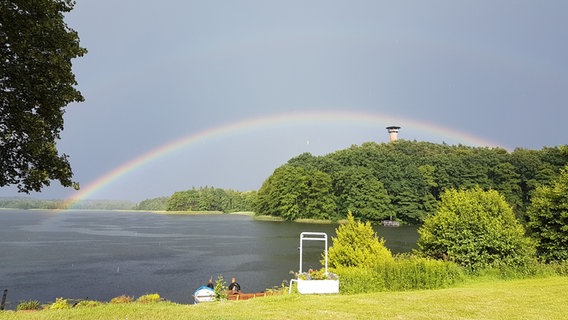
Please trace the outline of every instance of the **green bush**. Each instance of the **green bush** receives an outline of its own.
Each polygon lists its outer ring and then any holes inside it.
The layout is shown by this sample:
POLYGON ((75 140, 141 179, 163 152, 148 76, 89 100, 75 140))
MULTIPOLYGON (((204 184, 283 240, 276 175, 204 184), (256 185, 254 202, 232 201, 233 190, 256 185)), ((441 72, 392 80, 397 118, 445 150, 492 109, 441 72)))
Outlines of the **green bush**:
POLYGON ((473 271, 487 268, 518 267, 532 264, 535 259, 535 246, 534 241, 525 235, 524 228, 517 220, 511 208, 507 203, 502 195, 493 190, 485 191, 477 187, 470 190, 447 190, 442 194, 440 207, 435 214, 428 216, 419 231, 420 237, 418 241, 419 253, 432 258, 453 261, 473 271))
POLYGON ((448 287, 461 282, 466 278, 463 269, 455 263, 447 262, 412 256, 399 257, 393 261, 374 268, 356 267, 345 267, 333 268, 334 272, 338 274, 341 282, 340 288, 341 292, 349 294, 385 291, 392 291, 441 288, 448 287))
POLYGON ((39 301, 35 300, 23 300, 25 301, 20 301, 20 302, 17 306, 16 310, 18 311, 23 310, 38 310, 42 308, 41 304, 39 301))
POLYGON ((136 301, 136 302, 146 304, 159 302, 161 299, 160 295, 156 293, 152 294, 147 294, 139 297, 136 301))
POLYGON ((49 309, 66 309, 71 308, 71 305, 69 304, 67 299, 61 298, 56 298, 56 301, 49 306, 49 309))
POLYGON ((132 302, 132 298, 131 296, 121 295, 122 296, 115 297, 111 299, 110 303, 117 304, 130 303, 132 302))
POLYGON ((501 268, 495 272, 499 272, 499 278, 504 279, 516 279, 521 278, 557 276, 568 276, 568 261, 554 261, 549 263, 537 262, 536 261, 532 264, 521 267, 513 268, 501 268))
POLYGON ((334 273, 338 274, 340 281, 340 292, 347 294, 368 293, 373 292, 386 291, 386 287, 384 281, 384 277, 375 269, 360 267, 338 267, 333 269, 334 273))
POLYGON ((215 283, 214 289, 215 297, 215 301, 220 301, 227 300, 228 296, 228 287, 222 275, 218 275, 218 276, 215 283))
POLYGON ((339 226, 336 231, 336 236, 332 240, 332 245, 328 251, 328 262, 330 268, 349 267, 359 267, 372 268, 385 263, 392 262, 393 258, 392 253, 386 248, 384 239, 379 239, 373 229, 369 222, 364 223, 359 221, 356 221, 350 211, 347 217, 347 223, 339 226))
POLYGON ((554 262, 549 264, 549 267, 553 270, 555 274, 563 276, 568 276, 568 261, 563 261, 561 262, 554 262))
POLYGON ((103 303, 98 301, 92 300, 81 300, 74 305, 75 308, 86 308, 99 306, 103 304, 103 303))
POLYGON ((454 263, 417 257, 411 257, 409 258, 397 259, 394 263, 386 264, 384 269, 385 283, 388 290, 396 290, 431 289, 447 287, 460 282, 464 280, 464 270, 454 263))

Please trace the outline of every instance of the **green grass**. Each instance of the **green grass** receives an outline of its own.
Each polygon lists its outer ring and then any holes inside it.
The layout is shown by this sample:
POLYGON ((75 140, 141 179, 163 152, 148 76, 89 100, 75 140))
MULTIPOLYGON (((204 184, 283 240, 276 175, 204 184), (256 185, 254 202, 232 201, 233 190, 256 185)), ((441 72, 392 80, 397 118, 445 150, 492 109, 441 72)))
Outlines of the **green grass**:
POLYGON ((196 305, 183 305, 165 302, 150 304, 106 304, 94 307, 57 310, 46 310, 34 312, 20 312, 8 311, 0 312, 0 319, 171 319, 190 319, 194 320, 207 319, 304 319, 308 320, 347 319, 565 319, 568 314, 568 277, 549 277, 509 281, 488 279, 469 282, 459 287, 445 289, 346 295, 301 295, 297 294, 260 298, 244 301, 229 301, 196 305))

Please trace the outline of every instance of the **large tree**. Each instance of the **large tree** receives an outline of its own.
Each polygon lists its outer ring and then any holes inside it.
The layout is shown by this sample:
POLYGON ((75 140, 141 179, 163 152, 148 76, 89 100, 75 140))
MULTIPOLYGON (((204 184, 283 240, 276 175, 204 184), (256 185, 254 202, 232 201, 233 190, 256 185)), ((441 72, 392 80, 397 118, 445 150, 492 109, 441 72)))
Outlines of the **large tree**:
POLYGON ((21 192, 38 191, 49 185, 51 180, 58 180, 64 187, 77 186, 72 180, 72 170, 66 154, 59 154, 56 144, 64 123, 63 116, 65 107, 72 102, 80 102, 84 100, 80 92, 73 87, 78 84, 73 73, 71 60, 86 54, 86 49, 80 47, 78 34, 67 26, 64 20, 64 13, 72 11, 75 2, 71 0, 18 0, 14 1, 2 0, 0 4, 0 186, 16 185, 21 192))
POLYGON ((351 212, 356 217, 361 218, 366 221, 378 221, 388 219, 393 216, 394 211, 392 210, 390 198, 383 184, 372 174, 370 170, 364 167, 350 167, 340 171, 336 174, 333 182, 334 186, 334 192, 337 198, 339 213, 351 212))
POLYGON ((288 220, 294 220, 304 218, 327 219, 333 219, 337 218, 337 210, 334 197, 332 191, 331 177, 326 173, 316 170, 307 170, 303 168, 290 165, 285 165, 276 169, 272 175, 265 181, 259 190, 255 210, 258 214, 278 216, 288 220))

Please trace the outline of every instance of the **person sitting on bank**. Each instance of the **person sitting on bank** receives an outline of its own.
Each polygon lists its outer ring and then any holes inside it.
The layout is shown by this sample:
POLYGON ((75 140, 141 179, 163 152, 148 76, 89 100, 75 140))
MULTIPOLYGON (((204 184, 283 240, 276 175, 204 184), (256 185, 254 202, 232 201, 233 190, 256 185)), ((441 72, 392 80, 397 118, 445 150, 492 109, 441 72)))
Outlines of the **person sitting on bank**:
POLYGON ((206 286, 212 289, 214 289, 214 285, 212 279, 212 278, 211 276, 206 286))
POLYGON ((234 277, 233 277, 230 284, 228 288, 231 294, 235 294, 239 293, 241 289, 239 284, 236 281, 234 277))

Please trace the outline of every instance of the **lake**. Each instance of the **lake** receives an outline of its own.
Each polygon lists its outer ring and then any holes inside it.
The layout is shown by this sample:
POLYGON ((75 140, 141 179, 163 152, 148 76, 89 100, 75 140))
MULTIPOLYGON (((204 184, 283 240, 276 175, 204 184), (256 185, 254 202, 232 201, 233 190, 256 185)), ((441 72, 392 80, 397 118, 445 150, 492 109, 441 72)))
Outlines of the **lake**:
MULTIPOLYGON (((159 293, 164 299, 180 303, 192 303, 192 292, 211 277, 223 276, 228 285, 234 276, 244 292, 262 291, 290 280, 290 272, 299 270, 299 234, 306 231, 327 232, 331 246, 337 224, 315 224, 267 221, 257 221, 246 215, 164 215, 144 212, 84 211, 0 210, 0 290, 8 289, 7 309, 14 309, 20 300, 38 300, 43 303, 52 302, 58 297, 107 301, 122 294, 136 297, 149 293, 159 293)), ((386 244, 394 253, 410 251, 415 247, 418 236, 416 227, 404 227, 395 228, 375 227, 376 232, 386 240, 386 244)), ((304 268, 320 268, 319 259, 323 251, 323 241, 304 242, 304 268)))

